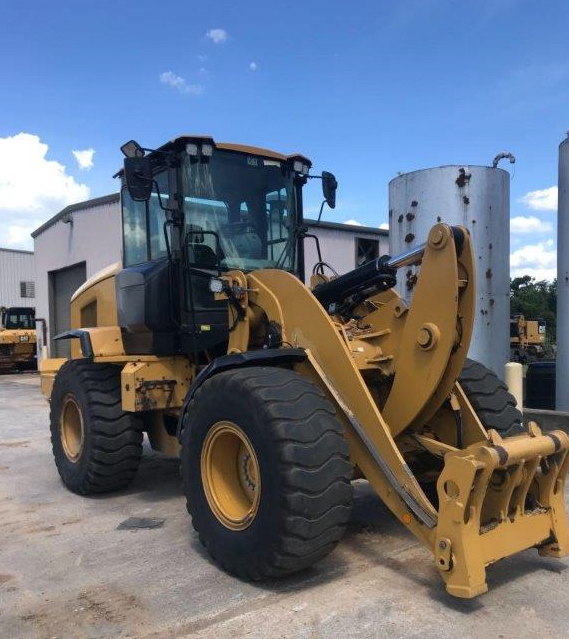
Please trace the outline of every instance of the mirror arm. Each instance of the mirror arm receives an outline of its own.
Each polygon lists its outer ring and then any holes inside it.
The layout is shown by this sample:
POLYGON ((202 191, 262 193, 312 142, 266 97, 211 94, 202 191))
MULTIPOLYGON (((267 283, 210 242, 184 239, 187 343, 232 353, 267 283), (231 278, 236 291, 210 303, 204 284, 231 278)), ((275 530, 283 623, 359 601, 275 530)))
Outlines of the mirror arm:
MULTIPOLYGON (((178 208, 173 208, 164 206, 162 199, 160 190, 157 181, 152 178, 148 178, 144 176, 139 173, 136 174, 140 180, 148 181, 152 182, 152 184, 156 192, 158 199, 160 208, 166 212, 179 213, 178 208)), ((178 221, 178 219, 173 220, 174 223, 178 221)))
POLYGON ((321 218, 323 211, 324 205, 326 202, 331 209, 335 208, 336 204, 336 191, 338 184, 333 174, 326 171, 323 171, 321 175, 306 175, 305 179, 318 179, 322 180, 322 185, 324 200, 321 205, 316 225, 320 223, 321 218), (327 188, 331 186, 331 189, 327 188))
POLYGON ((316 226, 317 225, 319 225, 321 220, 322 212, 323 214, 323 209, 328 200, 324 199, 322 202, 317 220, 316 226))
POLYGON ((316 235, 308 233, 303 233, 301 238, 309 238, 314 239, 316 246, 317 253, 318 259, 318 263, 322 263, 322 257, 320 244, 319 239, 316 235))
POLYGON ((143 147, 139 147, 145 152, 154 153, 164 155, 173 155, 172 151, 170 150, 166 151, 148 148, 143 147))
POLYGON ((177 209, 164 206, 163 203, 159 187, 157 181, 153 179, 152 181, 153 185, 154 188, 158 197, 159 205, 162 210, 169 212, 177 212, 177 209))

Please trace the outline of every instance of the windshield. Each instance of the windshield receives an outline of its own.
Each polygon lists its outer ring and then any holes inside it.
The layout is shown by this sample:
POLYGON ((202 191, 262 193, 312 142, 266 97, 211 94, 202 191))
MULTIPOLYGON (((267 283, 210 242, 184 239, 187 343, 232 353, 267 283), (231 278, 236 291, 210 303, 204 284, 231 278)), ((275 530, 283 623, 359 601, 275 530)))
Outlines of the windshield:
POLYGON ((2 316, 4 327, 7 329, 35 329, 34 315, 27 310, 11 309, 7 309, 2 316))
POLYGON ((182 170, 186 232, 186 245, 188 249, 188 261, 193 265, 204 268, 216 268, 218 252, 221 259, 220 266, 222 270, 237 269, 247 271, 263 268, 276 268, 293 271, 296 267, 296 250, 294 229, 296 222, 295 194, 292 174, 286 171, 280 161, 228 151, 216 150, 207 163, 186 155, 182 170))

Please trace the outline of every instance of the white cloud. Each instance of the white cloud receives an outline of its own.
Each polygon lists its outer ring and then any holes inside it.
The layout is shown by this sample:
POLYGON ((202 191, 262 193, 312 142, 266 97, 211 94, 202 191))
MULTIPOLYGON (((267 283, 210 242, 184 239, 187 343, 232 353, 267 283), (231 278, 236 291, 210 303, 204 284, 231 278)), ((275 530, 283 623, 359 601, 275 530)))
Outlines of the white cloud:
POLYGON ((23 132, 10 137, 0 138, 0 245, 15 248, 31 248, 32 242, 29 233, 50 217, 69 204, 79 202, 89 198, 90 190, 87 185, 76 182, 74 178, 66 173, 66 166, 56 161, 46 159, 49 149, 48 145, 42 142, 38 136, 23 132))
POLYGON ((258 68, 258 66, 256 62, 253 61, 249 63, 249 69, 252 71, 256 71, 258 68))
POLYGON ((558 199, 558 186, 554 186, 547 188, 528 192, 518 200, 529 208, 534 210, 553 211, 557 211, 558 199))
MULTIPOLYGON (((34 223, 14 224, 9 225, 7 229, 7 245, 11 247, 25 247, 30 245, 31 235, 32 232, 41 225, 41 222, 34 223)), ((0 214, 0 216, 4 214, 0 214)))
POLYGON ((510 219, 510 229, 511 233, 516 234, 545 233, 553 232, 553 226, 550 222, 541 220, 534 216, 517 216, 510 219))
POLYGON ((353 219, 350 219, 343 222, 343 223, 347 225, 362 226, 364 225, 358 221, 353 219))
POLYGON ((90 170, 94 165, 93 158, 96 151, 92 148, 82 150, 73 150, 72 153, 77 161, 80 170, 90 170))
POLYGON ((557 253, 553 240, 551 239, 536 244, 523 246, 510 254, 510 273, 511 277, 518 277, 524 275, 529 275, 539 280, 545 279, 552 280, 556 277, 556 267, 557 253))
POLYGON ((379 225, 379 228, 385 230, 389 230, 389 224, 385 222, 379 225))
POLYGON ((165 71, 159 75, 160 82, 177 90, 182 93, 187 94, 199 95, 204 93, 205 87, 199 84, 188 84, 186 80, 182 77, 177 75, 171 71, 165 71))
POLYGON ((206 33, 206 37, 208 37, 214 44, 218 44, 222 43, 226 41, 228 37, 227 31, 223 29, 219 28, 211 29, 206 33))
POLYGON ((537 281, 545 280, 550 282, 554 280, 557 276, 557 272, 556 268, 536 268, 528 267, 528 268, 512 271, 510 273, 510 278, 520 277, 525 275, 529 275, 529 276, 537 281))

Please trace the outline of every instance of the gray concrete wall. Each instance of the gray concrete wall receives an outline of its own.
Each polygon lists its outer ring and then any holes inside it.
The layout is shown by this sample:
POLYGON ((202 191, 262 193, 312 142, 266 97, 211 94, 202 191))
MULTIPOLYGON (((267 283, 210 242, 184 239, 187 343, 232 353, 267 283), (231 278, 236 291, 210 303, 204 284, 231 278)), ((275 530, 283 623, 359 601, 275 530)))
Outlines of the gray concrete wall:
POLYGON ((61 219, 40 233, 34 240, 36 292, 36 316, 47 318, 49 331, 49 287, 48 280, 50 272, 62 269, 82 262, 86 262, 86 273, 87 279, 104 267, 121 260, 122 246, 122 239, 119 201, 75 211, 71 215, 73 223, 64 223, 61 219))
POLYGON ((34 254, 29 251, 24 251, 0 248, 0 306, 17 306, 36 307, 36 299, 28 297, 21 297, 20 292, 20 283, 24 281, 27 282, 35 282, 36 278, 34 260, 34 254))

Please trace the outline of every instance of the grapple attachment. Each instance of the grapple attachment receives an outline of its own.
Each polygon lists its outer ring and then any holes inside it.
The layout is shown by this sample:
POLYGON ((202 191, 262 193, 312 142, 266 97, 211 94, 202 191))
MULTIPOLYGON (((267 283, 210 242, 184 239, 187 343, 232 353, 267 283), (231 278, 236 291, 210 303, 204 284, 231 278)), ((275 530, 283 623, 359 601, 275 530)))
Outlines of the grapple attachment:
POLYGON ((531 547, 537 547, 540 554, 561 557, 569 553, 569 534, 565 509, 564 490, 569 461, 569 438, 562 430, 543 434, 535 423, 531 423, 528 434, 502 439, 496 431, 489 431, 490 441, 474 444, 461 451, 446 453, 444 466, 437 483, 439 502, 439 512, 434 551, 436 563, 446 582, 447 590, 455 596, 470 598, 487 591, 485 575, 486 566, 500 559, 531 547))

